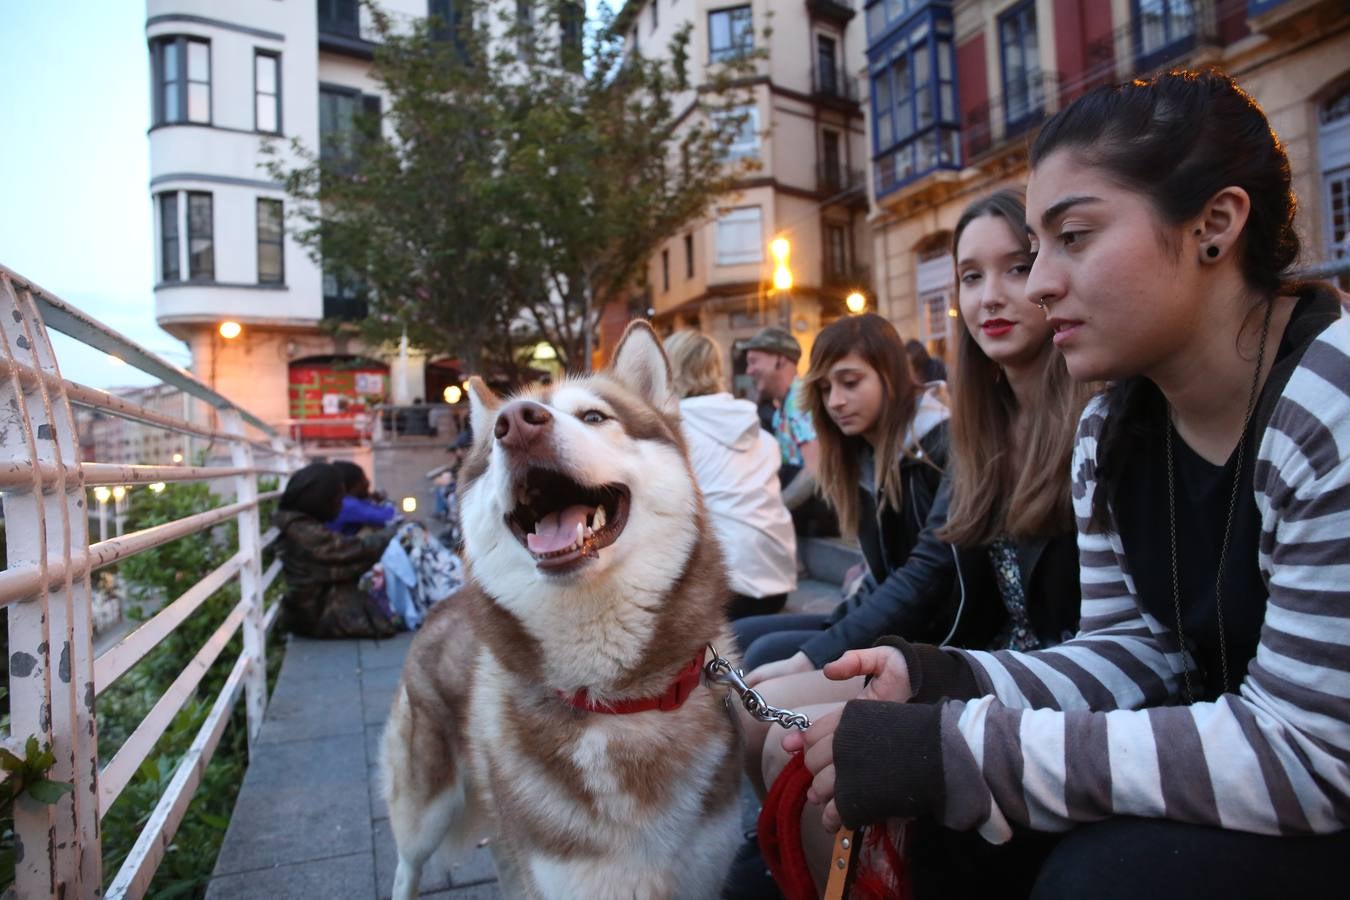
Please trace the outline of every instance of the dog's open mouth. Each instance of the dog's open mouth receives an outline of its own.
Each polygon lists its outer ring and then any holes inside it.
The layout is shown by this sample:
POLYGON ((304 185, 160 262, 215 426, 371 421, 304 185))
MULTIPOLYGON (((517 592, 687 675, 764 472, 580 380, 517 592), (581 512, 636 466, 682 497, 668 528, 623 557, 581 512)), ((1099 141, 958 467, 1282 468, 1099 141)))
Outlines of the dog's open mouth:
POLYGON ((588 559, 597 558, 599 550, 613 543, 624 529, 628 516, 630 493, 627 487, 618 483, 590 488, 557 471, 534 467, 515 487, 516 506, 506 517, 507 525, 535 559, 538 568, 553 571, 571 569, 588 559))

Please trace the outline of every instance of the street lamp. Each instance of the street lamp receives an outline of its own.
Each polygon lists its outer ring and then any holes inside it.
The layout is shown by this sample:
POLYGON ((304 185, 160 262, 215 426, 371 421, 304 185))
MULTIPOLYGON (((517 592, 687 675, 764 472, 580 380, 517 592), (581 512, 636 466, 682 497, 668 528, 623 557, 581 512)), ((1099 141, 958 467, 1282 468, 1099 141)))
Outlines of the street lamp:
POLYGON ((769 249, 775 262, 772 280, 773 289, 781 295, 779 312, 782 326, 788 328, 790 313, 790 291, 793 285, 793 278, 789 264, 791 249, 790 241, 786 237, 780 236, 770 242, 769 249))
POLYGON ((845 301, 845 305, 849 312, 856 315, 862 312, 866 309, 867 303, 866 297, 859 291, 853 291, 846 296, 845 301))
POLYGON ((162 482, 155 482, 147 485, 148 490, 155 494, 162 493, 166 488, 166 483, 162 482))
POLYGON ((107 504, 112 496, 112 492, 105 486, 97 486, 93 492, 95 498, 99 505, 99 527, 100 541, 106 541, 107 537, 107 504))
POLYGON ((403 513, 412 513, 416 511, 417 505, 417 501, 413 496, 403 497, 401 503, 403 513))
POLYGON ((463 390, 457 385, 452 384, 444 389, 443 396, 445 403, 452 405, 459 403, 463 396, 463 390))
POLYGON ((219 327, 219 333, 221 337, 227 340, 231 340, 238 337, 242 331, 242 326, 237 322, 228 320, 221 323, 219 327))

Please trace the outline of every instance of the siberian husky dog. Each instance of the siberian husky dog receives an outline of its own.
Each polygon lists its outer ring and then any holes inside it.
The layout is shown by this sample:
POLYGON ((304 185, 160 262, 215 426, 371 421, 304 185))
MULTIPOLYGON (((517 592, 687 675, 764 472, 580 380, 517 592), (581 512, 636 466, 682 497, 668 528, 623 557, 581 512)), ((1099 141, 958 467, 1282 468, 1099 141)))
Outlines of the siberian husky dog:
POLYGON ((707 644, 732 649, 723 609, 728 593, 722 560, 686 457, 668 362, 652 328, 640 321, 629 327, 609 369, 502 400, 476 379, 469 384, 475 445, 463 468, 462 518, 471 579, 463 591, 435 608, 411 645, 383 739, 384 788, 398 852, 394 900, 415 898, 424 861, 435 851, 489 836, 504 895, 514 898, 711 898, 717 895, 738 843, 739 738, 724 705, 724 693, 700 676, 707 644))

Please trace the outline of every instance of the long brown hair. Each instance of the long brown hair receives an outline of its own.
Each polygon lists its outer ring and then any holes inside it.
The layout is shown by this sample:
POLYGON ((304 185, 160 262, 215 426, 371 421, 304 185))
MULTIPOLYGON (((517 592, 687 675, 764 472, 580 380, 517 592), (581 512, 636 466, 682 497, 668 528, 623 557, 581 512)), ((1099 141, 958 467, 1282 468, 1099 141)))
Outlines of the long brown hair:
MULTIPOLYGON (((1028 410, 1023 442, 1016 446, 1013 425, 1018 403, 999 365, 985 355, 959 315, 956 319, 957 360, 952 389, 951 446, 950 459, 952 492, 947 523, 939 535, 946 542, 962 546, 981 546, 1005 535, 1016 538, 1047 537, 1073 530, 1074 525, 1069 467, 1077 420, 1095 386, 1071 380, 1062 355, 1052 349, 1044 354, 1035 410, 1028 410)), ((1029 256, 1030 244, 1025 225, 1025 205, 1022 192, 1005 188, 970 204, 960 217, 953 233, 952 251, 954 262, 961 237, 968 224, 985 215, 1001 218, 1029 256)))
POLYGON ((875 451, 876 486, 880 505, 900 510, 902 498, 900 459, 905 450, 904 439, 916 407, 919 388, 913 377, 903 341, 889 321, 873 313, 842 318, 823 329, 813 342, 809 369, 804 381, 803 407, 812 414, 820 452, 818 479, 824 497, 837 513, 841 533, 850 539, 857 535, 859 455, 866 443, 861 436, 845 436, 828 414, 823 386, 828 381, 829 368, 852 352, 878 373, 883 389, 883 403, 876 432, 879 438, 875 451))

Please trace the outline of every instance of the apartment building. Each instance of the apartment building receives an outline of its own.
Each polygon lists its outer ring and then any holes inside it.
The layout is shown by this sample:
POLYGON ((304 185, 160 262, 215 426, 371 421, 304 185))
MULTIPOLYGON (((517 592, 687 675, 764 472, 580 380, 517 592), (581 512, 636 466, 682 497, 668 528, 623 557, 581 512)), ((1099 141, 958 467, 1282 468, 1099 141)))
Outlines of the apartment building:
MULTIPOLYGON (((693 86, 705 85, 713 68, 757 50, 765 53, 745 83, 749 116, 728 152, 729 162, 748 156, 760 164, 701 221, 668 239, 648 261, 645 294, 627 309, 609 309, 602 323, 602 347, 611 347, 630 315, 650 315, 661 330, 695 326, 718 339, 733 363, 735 345, 768 323, 790 328, 807 350, 821 326, 845 313, 845 297, 856 290, 870 296, 872 287, 864 178, 867 148, 857 75, 863 68, 865 41, 861 15, 850 0, 752 0, 742 3, 719 0, 630 0, 621 10, 616 24, 627 36, 628 51, 655 58, 666 55, 671 37, 686 24, 692 26, 688 65, 693 86), (775 262, 769 243, 778 238, 787 238, 793 286, 788 290, 773 289, 775 262)), ((692 114, 697 92, 686 95, 684 114, 692 114)))
MULTIPOLYGON (((445 371, 414 345, 410 351, 364 346, 355 333, 323 325, 363 319, 368 312, 357 282, 325 269, 285 231, 288 204, 283 185, 266 172, 264 148, 270 144, 281 159, 294 164, 288 143, 295 138, 324 154, 344 152, 354 138, 353 117, 361 110, 379 110, 384 98, 370 73, 374 51, 368 11, 355 0, 237 0, 228 4, 199 0, 148 0, 146 27, 152 94, 150 195, 156 228, 155 305, 158 324, 190 345, 193 374, 270 423, 289 427, 295 436, 332 443, 356 439, 351 419, 377 403, 406 404, 444 387, 445 371)), ((451 16, 451 0, 382 0, 381 6, 394 17, 451 16)))
POLYGON ((872 253, 879 309, 908 337, 920 338, 938 355, 949 351, 955 306, 954 273, 949 258, 950 231, 967 202, 1001 185, 1026 183, 1028 143, 1043 119, 1095 85, 1114 83, 1176 65, 1216 64, 1235 77, 1260 102, 1290 152, 1307 268, 1318 270, 1350 254, 1350 6, 1335 0, 878 0, 865 4, 866 39, 865 78, 872 253))

